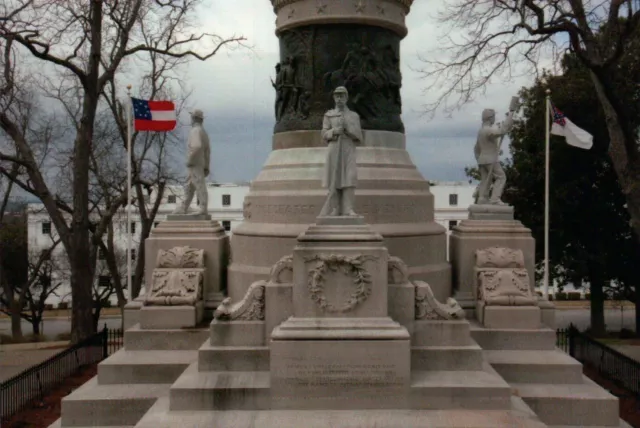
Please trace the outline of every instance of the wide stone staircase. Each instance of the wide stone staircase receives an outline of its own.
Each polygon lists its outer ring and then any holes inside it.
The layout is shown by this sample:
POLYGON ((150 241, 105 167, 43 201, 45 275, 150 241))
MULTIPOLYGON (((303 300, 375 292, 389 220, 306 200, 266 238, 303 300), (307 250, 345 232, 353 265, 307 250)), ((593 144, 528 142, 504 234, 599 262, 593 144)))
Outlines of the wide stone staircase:
POLYGON ((198 358, 198 349, 207 336, 208 328, 172 330, 141 330, 138 324, 124 332, 124 348, 109 357, 98 365, 98 374, 62 400, 61 417, 52 427, 133 427, 160 397, 166 397, 173 382, 198 358))
POLYGON ((234 328, 246 329, 245 334, 220 335, 220 321, 213 321, 210 328, 171 330, 141 330, 137 324, 125 332, 124 348, 101 363, 96 377, 62 400, 62 417, 52 427, 135 427, 139 428, 200 427, 310 427, 455 427, 485 428, 494 427, 552 428, 569 427, 630 427, 619 419, 618 399, 583 376, 580 363, 555 348, 555 331, 546 328, 527 330, 486 329, 475 322, 417 320, 412 334, 411 363, 412 371, 410 395, 406 408, 350 409, 347 402, 343 409, 283 410, 273 409, 270 392, 269 349, 259 331, 264 327, 263 321, 246 321, 234 324, 234 328))
POLYGON ((583 375, 581 363, 570 357, 555 346, 556 334, 554 330, 543 327, 536 329, 488 329, 473 321, 471 325, 471 335, 482 348, 485 359, 502 378, 509 383, 515 396, 519 397, 532 409, 541 420, 551 428, 586 427, 629 427, 626 423, 619 419, 619 403, 616 397, 583 375))

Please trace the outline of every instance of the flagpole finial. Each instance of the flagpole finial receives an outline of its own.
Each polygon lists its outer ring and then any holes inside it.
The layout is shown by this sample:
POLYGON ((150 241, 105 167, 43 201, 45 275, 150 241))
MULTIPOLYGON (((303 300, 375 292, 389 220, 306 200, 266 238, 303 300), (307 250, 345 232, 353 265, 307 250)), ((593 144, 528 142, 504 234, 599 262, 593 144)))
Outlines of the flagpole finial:
POLYGON ((132 87, 132 86, 130 83, 128 86, 127 84, 127 89, 128 95, 130 95, 132 87))
POLYGON ((546 89, 545 93, 546 93, 547 96, 550 96, 551 92, 551 91, 550 89, 546 89))

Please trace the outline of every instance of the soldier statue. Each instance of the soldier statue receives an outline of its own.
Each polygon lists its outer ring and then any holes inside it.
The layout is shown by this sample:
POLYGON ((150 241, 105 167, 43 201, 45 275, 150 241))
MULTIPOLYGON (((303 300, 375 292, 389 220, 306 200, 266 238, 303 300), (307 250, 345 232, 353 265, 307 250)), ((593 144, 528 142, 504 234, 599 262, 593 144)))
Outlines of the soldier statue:
POLYGON ((201 110, 195 109, 191 114, 192 127, 188 135, 187 152, 187 159, 186 164, 188 172, 188 181, 184 190, 184 198, 181 205, 177 207, 173 214, 187 214, 187 213, 195 192, 199 202, 199 207, 198 214, 208 214, 208 193, 205 178, 209 175, 210 153, 210 147, 208 134, 203 127, 203 114, 201 110))
POLYGON ((482 113, 482 126, 478 133, 476 144, 474 148, 475 157, 478 163, 481 180, 477 190, 477 204, 485 204, 506 205, 500 200, 506 183, 506 175, 499 161, 500 147, 503 137, 512 129, 514 109, 508 113, 505 121, 501 124, 495 124, 495 118, 496 112, 492 109, 485 109, 482 113))
POLYGON ((352 216, 357 215, 354 211, 355 190, 357 179, 356 144, 363 141, 359 115, 347 107, 348 93, 346 87, 340 86, 335 89, 333 93, 335 108, 326 112, 323 119, 322 138, 328 145, 328 149, 323 178, 323 187, 328 188, 328 196, 320 214, 322 216, 352 216))

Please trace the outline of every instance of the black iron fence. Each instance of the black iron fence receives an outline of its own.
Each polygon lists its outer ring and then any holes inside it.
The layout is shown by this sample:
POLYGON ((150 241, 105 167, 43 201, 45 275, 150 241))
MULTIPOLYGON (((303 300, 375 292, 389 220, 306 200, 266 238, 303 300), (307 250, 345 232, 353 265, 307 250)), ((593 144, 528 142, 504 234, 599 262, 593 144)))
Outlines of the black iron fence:
POLYGON ((115 329, 109 330, 106 325, 103 330, 88 338, 60 352, 39 364, 32 367, 12 377, 0 384, 0 420, 4 421, 22 409, 33 400, 43 401, 45 395, 51 390, 62 383, 70 376, 76 373, 85 367, 98 363, 122 347, 123 338, 122 329, 115 329))
POLYGON ((572 325, 565 329, 558 329, 556 333, 556 342, 558 347, 583 364, 597 371, 600 375, 639 397, 640 395, 640 362, 639 362, 600 342, 579 331, 577 328, 572 325))

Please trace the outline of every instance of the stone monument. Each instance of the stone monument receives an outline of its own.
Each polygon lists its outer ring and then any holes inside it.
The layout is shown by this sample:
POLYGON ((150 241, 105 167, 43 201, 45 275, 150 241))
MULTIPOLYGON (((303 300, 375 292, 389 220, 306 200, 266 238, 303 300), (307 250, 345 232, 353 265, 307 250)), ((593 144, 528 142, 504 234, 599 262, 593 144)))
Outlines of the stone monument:
POLYGON ((323 121, 322 138, 328 145, 327 158, 325 164, 325 171, 323 177, 323 187, 328 188, 328 197, 319 215, 323 216, 352 216, 357 214, 353 210, 355 199, 355 192, 357 180, 356 144, 363 141, 359 115, 347 108, 348 92, 345 87, 341 86, 334 90, 335 109, 329 110, 325 115, 323 121))
POLYGON ((204 251, 203 296, 205 310, 210 314, 223 301, 226 282, 226 275, 229 256, 229 237, 218 221, 213 221, 208 213, 208 192, 205 179, 209 174, 210 156, 209 136, 203 127, 203 112, 197 108, 191 114, 192 127, 188 135, 186 165, 188 180, 184 190, 183 199, 174 212, 167 216, 167 220, 162 222, 154 228, 145 243, 145 284, 152 284, 154 265, 160 251, 182 246, 190 246, 204 251), (198 212, 190 214, 189 210, 194 194, 198 196, 199 206, 198 212))
MULTIPOLYGON (((483 218, 466 220, 453 231, 451 253, 457 298, 451 298, 450 265, 446 262, 444 229, 433 222, 433 195, 406 153, 400 111, 399 42, 406 33, 404 21, 413 0, 272 0, 281 47, 281 60, 276 83, 276 122, 272 153, 245 202, 245 222, 233 232, 233 260, 226 298, 218 300, 209 328, 142 329, 139 323, 125 331, 124 348, 98 365, 98 376, 62 400, 62 417, 54 427, 95 426, 257 428, 425 428, 429 427, 526 428, 603 426, 620 427, 618 399, 583 377, 581 364, 556 348, 555 330, 545 327, 533 295, 534 243, 529 230, 507 213, 487 211, 483 218), (328 194, 321 186, 328 147, 320 131, 334 90, 342 85, 349 92, 348 108, 358 114, 364 132, 355 152, 359 194, 350 210, 338 208, 335 216, 318 216, 328 194)), ((182 215, 161 224, 147 241, 147 258, 161 250, 188 246, 205 262, 226 263, 216 246, 222 241, 182 215)), ((147 266, 147 276, 156 267, 159 282, 148 288, 148 303, 190 303, 198 300, 197 281, 186 287, 169 286, 159 279, 180 277, 187 266, 178 268, 147 266)), ((203 298, 212 293, 206 267, 203 298)), ((351 128, 335 121, 335 130, 351 128)))
POLYGON ((446 253, 446 229, 434 221, 434 199, 427 181, 416 168, 406 148, 406 140, 401 115, 400 43, 407 33, 405 18, 412 4, 411 0, 344 0, 272 0, 272 6, 277 18, 275 31, 280 41, 280 60, 273 79, 276 116, 271 152, 262 170, 252 182, 250 191, 245 199, 245 220, 235 227, 231 244, 233 257, 229 270, 228 294, 235 301, 242 299, 249 285, 258 280, 267 280, 271 267, 283 257, 292 253, 297 237, 315 222, 326 201, 327 193, 322 186, 327 145, 320 132, 327 111, 334 108, 333 90, 343 85, 348 92, 347 108, 360 117, 362 137, 355 150, 358 196, 352 209, 383 238, 389 252, 407 263, 411 279, 429 282, 438 300, 445 301, 451 294, 451 272, 446 253))
POLYGON ((187 144, 187 153, 186 166, 188 174, 188 181, 184 189, 183 201, 176 208, 173 215, 186 215, 193 198, 194 194, 197 194, 199 206, 198 214, 206 216, 208 212, 208 194, 206 184, 206 178, 209 174, 210 156, 210 147, 208 134, 203 127, 204 116, 201 110, 197 109, 191 113, 192 128, 189 133, 187 144))

